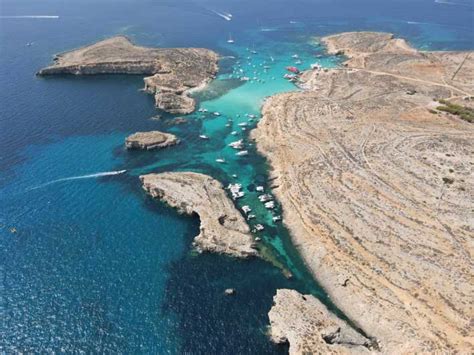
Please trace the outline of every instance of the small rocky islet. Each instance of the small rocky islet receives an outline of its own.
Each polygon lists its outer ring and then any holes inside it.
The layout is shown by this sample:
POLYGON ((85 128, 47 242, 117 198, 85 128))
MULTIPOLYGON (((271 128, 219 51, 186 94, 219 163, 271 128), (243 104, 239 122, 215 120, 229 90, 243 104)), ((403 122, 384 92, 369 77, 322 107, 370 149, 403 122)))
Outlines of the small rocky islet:
POLYGON ((158 131, 149 131, 147 132, 138 132, 131 135, 127 137, 125 141, 125 145, 127 149, 133 149, 150 150, 168 147, 174 145, 179 144, 179 139, 175 135, 158 131))
MULTIPOLYGON (((270 321, 269 336, 276 343, 289 342, 291 354, 314 353, 396 353, 468 351, 474 346, 469 337, 469 297, 473 292, 469 274, 472 232, 467 209, 474 184, 468 172, 472 159, 473 127, 451 114, 438 111, 435 99, 447 99, 452 103, 472 106, 474 71, 472 54, 464 52, 419 52, 403 40, 386 33, 352 32, 322 38, 329 53, 347 56, 344 67, 326 70, 315 69, 300 73, 295 80, 304 91, 277 95, 266 101, 258 128, 252 132, 259 151, 269 159, 276 184, 273 191, 285 207, 285 223, 308 266, 336 304, 360 331, 334 315, 312 295, 302 295, 293 290, 278 290, 269 317, 270 321), (462 189, 440 184, 438 168, 446 164, 455 164, 458 176, 448 181, 462 182, 462 189), (447 202, 440 207, 440 198, 447 202)), ((82 75, 123 73, 145 75, 145 91, 154 95, 157 107, 172 114, 186 114, 195 110, 195 103, 188 92, 205 84, 216 76, 218 55, 207 49, 160 49, 135 46, 127 38, 119 36, 55 57, 55 64, 40 71, 39 75, 69 74, 82 75)), ((140 175, 143 190, 186 214, 197 214, 201 220, 200 233, 194 240, 194 247, 200 252, 215 252, 241 258, 258 256, 248 225, 218 181, 206 175, 190 172, 140 175)), ((128 149, 154 149, 178 143, 177 137, 158 131, 137 133, 126 139, 128 149)))

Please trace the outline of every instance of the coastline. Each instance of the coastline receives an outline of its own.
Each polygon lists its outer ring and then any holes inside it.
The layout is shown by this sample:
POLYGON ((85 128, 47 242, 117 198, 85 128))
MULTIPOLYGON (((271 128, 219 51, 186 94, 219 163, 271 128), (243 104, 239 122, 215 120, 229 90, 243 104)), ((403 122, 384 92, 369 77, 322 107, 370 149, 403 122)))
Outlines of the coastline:
MULTIPOLYGON (((402 40, 394 39, 392 34, 381 34, 375 49, 367 44, 374 43, 371 32, 367 39, 360 32, 328 36, 330 52, 348 55, 347 67, 318 74, 310 70, 302 75, 305 91, 301 93, 280 94, 269 99, 262 109, 263 117, 253 135, 258 149, 268 160, 273 169, 271 175, 279 187, 272 190, 284 207, 284 222, 290 231, 293 242, 316 279, 321 283, 334 302, 355 324, 377 340, 383 352, 440 351, 469 348, 469 340, 460 334, 467 325, 464 316, 463 325, 452 323, 452 310, 446 311, 443 306, 436 306, 435 300, 404 289, 410 285, 394 286, 402 281, 394 270, 380 263, 380 255, 370 255, 381 251, 377 247, 365 245, 364 238, 377 239, 377 235, 364 234, 353 236, 359 226, 357 214, 340 221, 340 216, 327 214, 329 210, 338 207, 330 205, 326 207, 319 204, 336 199, 342 186, 332 183, 328 190, 315 184, 330 183, 332 175, 340 175, 352 185, 351 190, 364 188, 369 196, 379 188, 377 181, 370 188, 345 167, 347 158, 350 162, 358 158, 352 148, 347 147, 342 153, 333 156, 333 150, 345 146, 340 135, 335 142, 331 135, 335 135, 340 126, 341 133, 349 132, 353 119, 357 128, 364 126, 358 120, 370 122, 371 117, 358 117, 365 114, 362 104, 354 103, 350 109, 345 103, 366 90, 369 95, 378 95, 354 66, 366 66, 366 72, 378 79, 386 80, 387 86, 399 85, 409 86, 408 93, 419 90, 429 98, 414 99, 408 94, 394 94, 401 106, 389 109, 390 115, 405 116, 401 123, 408 128, 412 123, 418 131, 424 129, 420 123, 430 124, 432 129, 443 126, 443 122, 435 123, 425 107, 415 107, 429 104, 433 97, 451 96, 448 83, 430 83, 431 78, 437 75, 437 69, 426 71, 411 81, 399 74, 405 71, 410 75, 431 66, 426 52, 421 55, 402 40), (377 68, 386 58, 398 56, 403 64, 377 68), (353 93, 344 93, 350 86, 343 87, 341 79, 358 76, 351 84, 353 93), (311 116, 322 125, 328 125, 328 130, 317 128, 308 120, 311 116), (356 41, 355 49, 347 50, 345 40, 356 41), (336 118, 335 122, 327 121, 324 117, 328 112, 336 118), (449 339, 439 333, 439 328, 449 334, 449 339), (342 43, 330 43, 333 38, 342 39, 342 43), (427 314, 431 323, 420 322, 427 314), (406 106, 414 113, 404 113, 406 106), (408 322, 410 326, 404 328, 400 325, 408 322), (418 114, 420 118, 415 120, 412 114, 418 114), (319 131, 327 131, 323 137, 319 131), (413 305, 407 310, 407 302, 413 305), (311 156, 318 157, 314 163, 311 156), (344 88, 338 92, 338 85, 344 88), (322 168, 321 175, 316 171, 322 168)), ((452 130, 453 137, 462 136, 461 130, 467 129, 463 136, 469 137, 473 129, 466 123, 454 121, 444 125, 445 134, 452 130)), ((366 146, 375 126, 387 125, 386 121, 376 119, 361 136, 366 136, 362 146, 366 146)), ((363 175, 371 174, 376 163, 367 161, 366 153, 362 157, 363 175)), ((458 296, 457 305, 461 308, 467 294, 448 287, 445 292, 458 296)), ((461 92, 468 90, 469 72, 465 72, 461 92)), ((363 213, 374 213, 373 220, 380 220, 380 212, 372 211, 370 204, 363 213)), ((411 195, 396 203, 402 204, 405 199, 420 199, 420 195, 409 189, 411 195)), ((438 243, 451 236, 435 231, 438 243)), ((382 105, 381 114, 390 102, 376 101, 372 105, 382 105)), ((397 263, 401 266, 406 252, 401 249, 397 263)), ((403 194, 401 190, 392 196, 388 206, 403 194)), ((426 254, 427 265, 439 263, 426 254)), ((351 204, 361 205, 361 197, 357 197, 351 204)), ((410 277, 418 277, 417 268, 409 266, 414 270, 410 277)), ((415 217, 415 209, 406 210, 415 217)), ((456 268, 458 275, 463 275, 462 269, 456 268)), ((434 227, 428 218, 425 223, 434 227)), ((350 134, 350 139, 361 139, 350 134)), ((345 202, 341 202, 341 214, 345 202)), ((462 256, 463 263, 469 262, 462 256)), ((465 281, 459 281, 466 288, 465 281)), ((446 271, 453 272, 452 266, 446 271)))

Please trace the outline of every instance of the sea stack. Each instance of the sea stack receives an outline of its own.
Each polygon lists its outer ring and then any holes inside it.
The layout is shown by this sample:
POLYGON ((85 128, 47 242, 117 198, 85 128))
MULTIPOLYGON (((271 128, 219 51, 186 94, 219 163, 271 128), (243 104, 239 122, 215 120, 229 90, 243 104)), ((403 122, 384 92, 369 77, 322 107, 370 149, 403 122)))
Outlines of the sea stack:
POLYGON ((145 75, 145 91, 155 96, 156 107, 173 114, 188 114, 195 110, 195 100, 188 95, 191 90, 203 86, 216 76, 218 69, 218 55, 211 50, 200 48, 149 48, 134 45, 130 40, 123 36, 116 36, 82 48, 59 54, 54 57, 54 64, 41 70, 37 74, 41 76, 62 74, 85 75, 112 74, 124 74, 145 75))

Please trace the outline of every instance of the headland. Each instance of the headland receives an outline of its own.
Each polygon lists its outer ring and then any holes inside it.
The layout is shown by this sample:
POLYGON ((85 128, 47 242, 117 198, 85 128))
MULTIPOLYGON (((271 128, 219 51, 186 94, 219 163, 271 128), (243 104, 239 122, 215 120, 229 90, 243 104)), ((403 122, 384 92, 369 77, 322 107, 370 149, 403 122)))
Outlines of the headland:
POLYGON ((195 108, 195 101, 189 95, 189 91, 203 86, 216 76, 218 69, 218 55, 211 50, 200 48, 149 48, 134 45, 129 39, 123 36, 116 36, 82 48, 59 54, 54 57, 54 64, 41 70, 37 74, 41 76, 62 74, 85 75, 112 74, 126 74, 145 75, 145 91, 155 96, 156 107, 173 114, 185 114, 193 112, 195 108))
MULTIPOLYGON (((352 32, 322 38, 330 53, 347 56, 343 67, 323 70, 319 68, 302 73, 298 83, 305 91, 276 95, 267 100, 263 108, 263 118, 252 133, 258 148, 268 159, 273 169, 271 175, 278 187, 273 190, 284 207, 284 221, 291 232, 293 241, 310 269, 334 302, 355 325, 376 342, 383 353, 431 353, 472 352, 472 346, 473 238, 472 197, 474 193, 474 126, 460 116, 440 109, 440 101, 460 105, 467 111, 472 110, 474 87, 474 56, 472 52, 421 52, 389 33, 352 32)), ((291 322, 280 322, 276 333, 290 342, 290 353, 301 353, 299 337, 294 334, 305 327, 294 328, 291 322)), ((279 302, 270 313, 270 319, 281 313, 286 301, 277 296, 279 302)), ((355 352, 354 348, 342 345, 332 349, 338 353, 355 352)), ((311 352, 327 351, 326 345, 314 342, 311 352)), ((288 310, 294 309, 294 302, 288 300, 288 310)))

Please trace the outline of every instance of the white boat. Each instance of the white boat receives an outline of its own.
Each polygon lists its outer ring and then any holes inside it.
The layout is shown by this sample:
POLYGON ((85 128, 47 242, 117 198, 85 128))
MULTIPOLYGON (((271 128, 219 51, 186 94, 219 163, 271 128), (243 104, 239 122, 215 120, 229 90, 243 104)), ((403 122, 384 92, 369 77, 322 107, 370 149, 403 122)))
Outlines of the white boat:
POLYGON ((243 149, 244 144, 242 139, 240 139, 240 140, 229 143, 231 144, 228 145, 234 149, 239 149, 237 150, 243 149))
POLYGON ((217 161, 215 162, 221 163, 225 163, 225 159, 221 158, 219 158, 215 160, 217 161))
POLYGON ((273 63, 274 61, 274 59, 271 55, 270 58, 273 63))
POLYGON ((234 136, 238 134, 238 132, 236 131, 232 131, 231 134, 232 135, 234 136))
POLYGON ((247 150, 242 150, 244 151, 237 152, 236 155, 239 156, 247 156, 249 154, 247 150))
POLYGON ((237 178, 238 177, 237 174, 233 174, 232 176, 233 178, 237 178))
MULTIPOLYGON (((241 191, 242 187, 242 185, 238 183, 234 183, 236 184, 230 184, 229 183, 228 188, 230 191, 234 200, 235 200, 244 196, 245 194, 245 193, 241 191)), ((236 174, 235 177, 237 177, 236 174)))
POLYGON ((273 199, 273 197, 269 194, 262 194, 264 195, 260 195, 258 198, 260 202, 267 202, 273 199))
POLYGON ((249 214, 247 217, 247 220, 253 219, 257 217, 253 214, 249 214))
POLYGON ((272 218, 273 222, 281 221, 281 216, 275 216, 272 218))
POLYGON ((298 54, 294 54, 293 56, 292 54, 292 58, 297 59, 299 58, 298 54))
POLYGON ((253 210, 247 205, 246 205, 242 207, 242 211, 246 214, 247 214, 253 210))
POLYGON ((199 135, 199 138, 206 140, 210 139, 209 138, 208 136, 204 135, 199 135))
POLYGON ((212 113, 216 116, 219 116, 222 115, 218 112, 217 112, 212 113))
POLYGON ((249 124, 246 122, 241 122, 243 123, 239 123, 238 126, 243 127, 247 126, 249 124))
POLYGON ((229 34, 229 39, 228 37, 227 43, 232 44, 234 43, 234 39, 233 41, 231 34, 229 34))
POLYGON ((245 193, 241 191, 237 192, 233 194, 233 199, 235 200, 241 198, 245 196, 245 193))
POLYGON ((302 64, 302 61, 298 59, 298 60, 295 61, 295 64, 298 65, 302 64))
POLYGON ((264 230, 264 226, 260 224, 256 224, 258 225, 255 225, 255 227, 257 231, 261 231, 264 230))
POLYGON ((270 202, 266 202, 264 206, 266 207, 264 208, 271 209, 275 208, 275 204, 274 201, 268 201, 270 202))
POLYGON ((256 189, 257 192, 263 192, 264 191, 264 187, 262 186, 257 186, 256 189))
POLYGON ((243 76, 245 77, 241 77, 240 80, 243 81, 248 81, 251 79, 249 77, 243 76))

